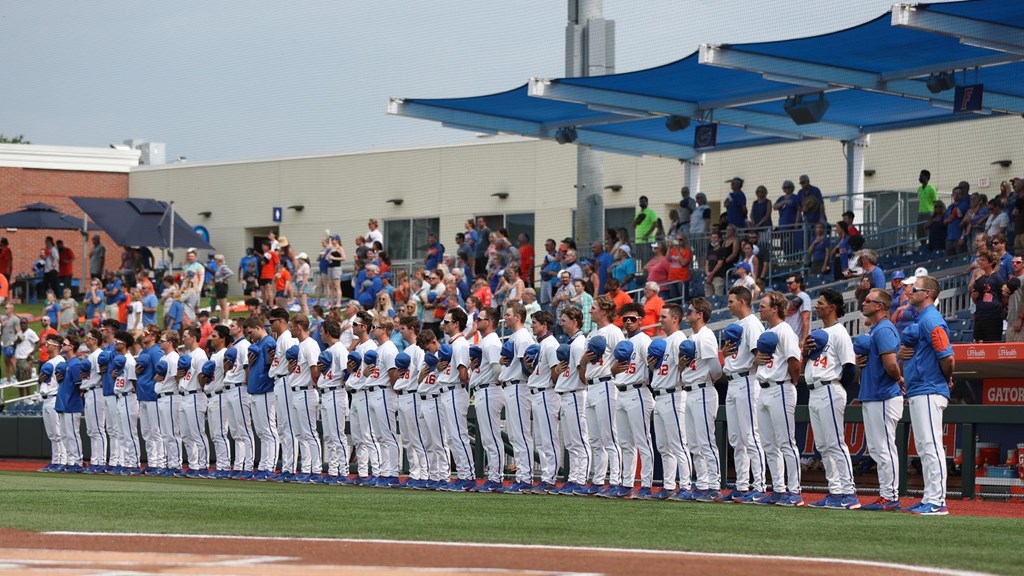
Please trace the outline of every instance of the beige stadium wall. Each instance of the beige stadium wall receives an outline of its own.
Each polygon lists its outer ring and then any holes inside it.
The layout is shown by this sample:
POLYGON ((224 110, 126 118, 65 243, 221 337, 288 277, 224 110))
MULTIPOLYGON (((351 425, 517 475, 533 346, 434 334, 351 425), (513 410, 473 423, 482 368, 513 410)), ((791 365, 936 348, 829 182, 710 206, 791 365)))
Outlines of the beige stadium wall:
MULTIPOLYGON (((247 230, 273 227, 272 206, 304 205, 302 212, 285 209, 280 227, 298 251, 317 252, 325 229, 340 233, 347 248, 357 234, 365 233, 367 219, 440 217, 441 241, 454 252, 454 236, 474 214, 535 213, 535 238, 563 238, 571 232, 571 212, 575 205, 575 147, 546 141, 512 140, 418 149, 211 164, 182 164, 134 169, 129 176, 129 196, 174 200, 177 211, 192 224, 208 228, 212 242, 233 267, 251 241, 247 230), (394 197, 404 200, 399 207, 386 201, 394 197), (490 194, 508 192, 503 201, 490 194), (205 210, 213 213, 208 218, 197 215, 205 210)), ((865 178, 865 190, 915 190, 918 171, 928 168, 943 200, 960 180, 970 181, 973 191, 997 195, 999 182, 1024 172, 1024 121, 1018 117, 1002 117, 872 134, 864 166, 876 174, 865 178), (1013 160, 1010 169, 991 164, 996 160, 1013 160)), ((708 153, 701 175, 701 189, 712 203, 722 200, 729 190, 724 181, 736 175, 744 178, 748 201, 753 199, 756 186, 764 183, 772 200, 781 194, 781 181, 807 174, 826 196, 845 191, 845 155, 841 143, 808 140, 737 150, 708 153)), ((677 160, 604 154, 604 185, 622 185, 621 192, 604 191, 605 207, 633 207, 643 194, 666 221, 668 206, 678 201, 685 170, 677 160)), ((841 202, 828 202, 829 221, 836 221, 843 208, 841 202)))

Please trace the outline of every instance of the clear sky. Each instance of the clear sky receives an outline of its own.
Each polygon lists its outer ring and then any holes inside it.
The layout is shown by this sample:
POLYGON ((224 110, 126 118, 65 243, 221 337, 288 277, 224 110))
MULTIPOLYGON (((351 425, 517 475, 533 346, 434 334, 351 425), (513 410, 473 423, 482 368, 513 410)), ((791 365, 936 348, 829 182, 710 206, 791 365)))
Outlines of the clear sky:
MULTIPOLYGON (((166 143, 168 161, 183 155, 191 162, 244 159, 427 146, 472 140, 474 134, 441 127, 435 123, 386 115, 389 96, 426 98, 473 96, 512 89, 532 77, 563 77, 567 0, 175 0, 0 0, 0 132, 8 136, 23 134, 36 145, 103 146, 133 137, 166 143)), ((893 0, 604 0, 604 18, 616 20, 617 72, 633 71, 681 59, 704 42, 731 43, 784 39, 822 33, 858 24, 886 11, 893 0)))

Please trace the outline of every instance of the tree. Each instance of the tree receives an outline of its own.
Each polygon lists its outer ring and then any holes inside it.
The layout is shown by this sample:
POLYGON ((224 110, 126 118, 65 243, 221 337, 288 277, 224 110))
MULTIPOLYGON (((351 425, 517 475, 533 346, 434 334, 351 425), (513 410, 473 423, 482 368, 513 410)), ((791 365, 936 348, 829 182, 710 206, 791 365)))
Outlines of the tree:
POLYGON ((16 136, 10 137, 5 136, 4 134, 0 133, 0 144, 31 144, 31 141, 26 140, 24 136, 20 134, 16 136))

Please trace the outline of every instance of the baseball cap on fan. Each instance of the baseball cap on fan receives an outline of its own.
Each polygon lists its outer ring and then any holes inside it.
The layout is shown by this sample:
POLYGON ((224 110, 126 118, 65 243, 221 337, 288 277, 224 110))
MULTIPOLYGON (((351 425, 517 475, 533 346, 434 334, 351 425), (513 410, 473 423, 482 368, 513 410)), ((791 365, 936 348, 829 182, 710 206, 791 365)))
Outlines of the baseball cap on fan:
POLYGON ((918 267, 915 271, 913 276, 907 278, 903 280, 903 285, 913 285, 918 278, 924 277, 929 275, 928 270, 923 267, 918 267))

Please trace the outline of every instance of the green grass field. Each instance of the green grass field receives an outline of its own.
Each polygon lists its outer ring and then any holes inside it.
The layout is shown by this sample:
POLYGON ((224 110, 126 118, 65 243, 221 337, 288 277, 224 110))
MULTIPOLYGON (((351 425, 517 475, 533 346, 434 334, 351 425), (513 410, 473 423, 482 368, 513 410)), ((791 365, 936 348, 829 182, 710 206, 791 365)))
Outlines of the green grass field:
POLYGON ((917 517, 909 515, 729 505, 715 505, 542 496, 481 495, 229 481, 60 475, 0 472, 0 526, 40 531, 55 530, 371 538, 592 546, 851 558, 1012 574, 1024 573, 1018 552, 1024 521, 974 517, 917 517))

